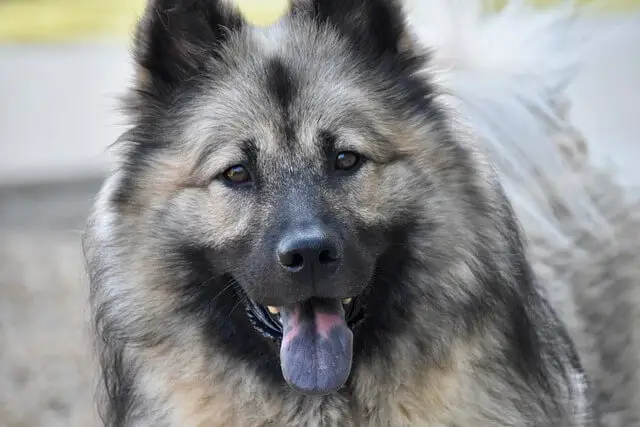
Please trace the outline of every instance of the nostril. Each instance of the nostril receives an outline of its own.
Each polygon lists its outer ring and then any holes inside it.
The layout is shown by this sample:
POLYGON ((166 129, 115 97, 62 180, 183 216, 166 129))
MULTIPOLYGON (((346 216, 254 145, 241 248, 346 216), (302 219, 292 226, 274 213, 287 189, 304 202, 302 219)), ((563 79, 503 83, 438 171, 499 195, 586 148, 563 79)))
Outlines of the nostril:
POLYGON ((338 258, 336 252, 332 250, 324 250, 320 252, 319 256, 319 260, 320 264, 325 265, 327 265, 335 262, 338 258))
POLYGON ((279 255, 279 260, 282 265, 288 268, 293 269, 298 269, 302 267, 304 263, 304 259, 302 255, 298 252, 294 251, 290 251, 288 252, 284 252, 279 255))
POLYGON ((295 253, 291 255, 291 261, 289 265, 287 265, 288 267, 295 268, 302 267, 303 263, 304 265, 304 260, 303 256, 299 253, 295 253))

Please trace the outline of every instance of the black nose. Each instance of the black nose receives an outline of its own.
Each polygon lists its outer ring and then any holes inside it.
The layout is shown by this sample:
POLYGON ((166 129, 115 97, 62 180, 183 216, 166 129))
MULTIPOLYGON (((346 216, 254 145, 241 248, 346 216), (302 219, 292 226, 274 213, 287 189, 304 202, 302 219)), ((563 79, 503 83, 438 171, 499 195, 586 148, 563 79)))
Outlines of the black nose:
POLYGON ((289 233, 283 237, 278 246, 277 253, 280 265, 289 272, 296 273, 308 272, 316 276, 321 276, 334 271, 341 257, 341 250, 335 238, 332 238, 328 232, 320 229, 310 229, 308 230, 300 231, 289 233))

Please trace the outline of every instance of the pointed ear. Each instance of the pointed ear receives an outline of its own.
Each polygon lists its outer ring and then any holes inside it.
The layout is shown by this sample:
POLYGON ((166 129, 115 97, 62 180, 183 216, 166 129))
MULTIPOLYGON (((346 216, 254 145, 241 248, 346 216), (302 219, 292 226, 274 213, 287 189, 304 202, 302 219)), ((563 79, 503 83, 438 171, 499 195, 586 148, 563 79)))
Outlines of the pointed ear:
POLYGON ((316 21, 330 24, 355 42, 356 46, 365 48, 379 54, 384 53, 407 55, 411 56, 414 45, 412 37, 406 24, 404 12, 399 0, 296 0, 294 3, 293 12, 311 14, 316 21))
POLYGON ((239 30, 244 23, 236 10, 223 0, 149 0, 145 13, 138 25, 134 45, 134 58, 138 67, 137 82, 139 86, 154 85, 165 85, 169 88, 192 75, 209 59, 215 56, 218 48, 228 37, 231 32, 239 30))

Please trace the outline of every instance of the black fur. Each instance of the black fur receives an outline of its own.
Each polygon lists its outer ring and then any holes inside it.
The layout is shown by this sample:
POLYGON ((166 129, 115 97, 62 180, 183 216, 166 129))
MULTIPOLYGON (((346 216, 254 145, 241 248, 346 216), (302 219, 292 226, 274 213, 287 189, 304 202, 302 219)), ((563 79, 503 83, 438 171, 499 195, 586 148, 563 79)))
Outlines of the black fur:
POLYGON ((352 41, 360 53, 367 53, 376 56, 392 55, 400 57, 405 53, 401 48, 401 43, 406 35, 404 21, 398 2, 394 0, 386 1, 330 0, 314 0, 310 7, 306 3, 302 9, 294 9, 294 13, 309 13, 319 23, 332 25, 352 41))
POLYGON ((190 317, 201 325, 203 335, 209 339, 212 347, 221 346, 233 359, 249 361, 263 379, 275 385, 284 385, 278 360, 274 353, 274 343, 269 340, 261 339, 256 336, 256 331, 249 321, 245 312, 245 295, 232 276, 213 269, 212 255, 205 249, 185 246, 175 254, 177 263, 184 269, 187 277, 180 288, 183 303, 179 308, 179 313, 190 317))
POLYGON ((279 107, 282 115, 281 124, 283 131, 284 139, 283 143, 290 146, 294 143, 295 139, 294 129, 295 125, 291 121, 289 108, 291 103, 296 96, 296 82, 293 75, 281 58, 270 58, 268 63, 265 67, 265 72, 267 83, 267 92, 275 101, 279 107))
POLYGON ((225 41, 231 31, 239 31, 242 26, 242 19, 231 9, 218 0, 154 0, 149 3, 150 10, 146 13, 147 20, 139 28, 136 40, 136 62, 145 70, 149 72, 152 80, 150 87, 160 94, 168 94, 178 85, 191 77, 204 67, 207 61, 217 56, 217 50, 225 41))

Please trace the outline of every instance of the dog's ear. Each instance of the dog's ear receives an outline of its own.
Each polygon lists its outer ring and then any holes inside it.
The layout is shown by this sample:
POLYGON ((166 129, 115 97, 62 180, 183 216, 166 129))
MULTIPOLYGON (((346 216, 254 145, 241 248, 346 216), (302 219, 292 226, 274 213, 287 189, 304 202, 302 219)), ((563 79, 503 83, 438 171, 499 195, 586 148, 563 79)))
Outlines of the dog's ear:
POLYGON ((134 45, 134 58, 138 67, 137 82, 138 86, 153 85, 162 85, 169 89, 195 73, 207 61, 216 55, 216 51, 232 32, 241 29, 243 20, 236 10, 223 0, 149 0, 145 13, 138 25, 134 45))
POLYGON ((294 0, 293 9, 294 13, 310 14, 316 21, 332 25, 345 35, 352 39, 357 46, 372 50, 376 53, 409 54, 414 47, 413 39, 409 33, 402 7, 399 0, 294 0))

